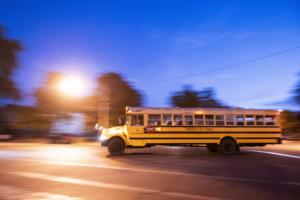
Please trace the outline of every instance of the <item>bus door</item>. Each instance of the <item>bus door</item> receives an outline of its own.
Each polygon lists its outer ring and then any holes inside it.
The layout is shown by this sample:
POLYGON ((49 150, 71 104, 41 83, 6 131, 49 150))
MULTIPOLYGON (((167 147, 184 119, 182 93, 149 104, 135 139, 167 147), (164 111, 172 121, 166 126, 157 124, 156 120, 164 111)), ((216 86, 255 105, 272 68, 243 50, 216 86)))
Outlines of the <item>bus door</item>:
POLYGON ((142 114, 132 114, 128 115, 128 122, 127 131, 131 134, 144 133, 144 115, 142 114))

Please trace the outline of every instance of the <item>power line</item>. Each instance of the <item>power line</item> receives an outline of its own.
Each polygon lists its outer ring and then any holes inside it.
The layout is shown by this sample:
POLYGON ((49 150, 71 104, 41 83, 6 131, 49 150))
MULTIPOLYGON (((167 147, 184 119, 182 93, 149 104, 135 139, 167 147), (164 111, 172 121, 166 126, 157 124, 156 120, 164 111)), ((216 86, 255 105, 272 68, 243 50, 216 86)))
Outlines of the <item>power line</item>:
POLYGON ((234 68, 243 65, 255 62, 269 58, 284 54, 300 49, 300 45, 298 46, 275 52, 262 56, 250 59, 236 63, 231 64, 216 68, 213 69, 200 72, 199 73, 187 74, 180 76, 168 79, 156 80, 157 81, 139 82, 142 83, 158 83, 165 82, 174 81, 187 78, 195 77, 208 73, 219 71, 231 68, 234 68))

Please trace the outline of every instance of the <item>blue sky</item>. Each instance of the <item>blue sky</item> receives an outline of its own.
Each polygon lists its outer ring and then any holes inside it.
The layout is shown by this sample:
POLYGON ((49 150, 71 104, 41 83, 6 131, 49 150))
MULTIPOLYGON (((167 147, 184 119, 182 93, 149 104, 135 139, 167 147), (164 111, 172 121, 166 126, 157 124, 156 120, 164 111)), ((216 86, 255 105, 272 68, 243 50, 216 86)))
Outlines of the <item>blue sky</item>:
POLYGON ((300 1, 283 0, 279 1, 219 1, 184 0, 180 1, 156 0, 119 1, 43 0, 0 0, 0 24, 5 26, 9 37, 19 39, 24 44, 24 50, 20 55, 20 67, 13 77, 26 96, 21 103, 30 104, 34 102, 32 95, 34 90, 42 83, 46 73, 53 70, 80 74, 90 81, 92 90, 94 81, 99 74, 112 71, 121 73, 138 89, 146 96, 146 106, 167 106, 170 93, 178 90, 188 84, 199 90, 206 87, 215 87, 218 98, 229 105, 252 108, 285 108, 297 79, 297 74, 300 70, 300 49, 284 54, 250 63, 236 67, 208 72, 213 69, 244 61, 300 45, 300 1), (178 78, 190 74, 198 75, 182 79, 178 78))

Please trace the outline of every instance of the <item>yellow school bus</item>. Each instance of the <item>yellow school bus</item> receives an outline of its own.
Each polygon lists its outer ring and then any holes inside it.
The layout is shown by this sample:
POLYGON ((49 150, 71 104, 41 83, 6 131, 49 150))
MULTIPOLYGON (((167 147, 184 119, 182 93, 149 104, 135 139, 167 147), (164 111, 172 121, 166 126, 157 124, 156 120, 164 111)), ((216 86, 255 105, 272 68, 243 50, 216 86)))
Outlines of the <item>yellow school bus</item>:
POLYGON ((134 107, 126 107, 126 113, 127 119, 125 125, 106 129, 104 129, 100 137, 101 146, 107 146, 108 150, 111 155, 123 155, 125 148, 134 148, 149 147, 157 145, 178 146, 201 146, 205 145, 210 152, 220 152, 224 154, 232 154, 238 151, 243 146, 263 146, 267 144, 277 144, 281 143, 280 111, 274 110, 243 109, 237 108, 156 108, 134 107))

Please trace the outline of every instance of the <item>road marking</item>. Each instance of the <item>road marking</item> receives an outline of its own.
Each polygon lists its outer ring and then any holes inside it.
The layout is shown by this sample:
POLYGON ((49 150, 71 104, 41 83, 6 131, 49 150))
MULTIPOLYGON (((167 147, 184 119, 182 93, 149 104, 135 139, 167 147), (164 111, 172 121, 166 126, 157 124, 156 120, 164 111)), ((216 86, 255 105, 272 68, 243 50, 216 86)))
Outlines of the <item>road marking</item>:
POLYGON ((247 150, 250 152, 254 152, 267 154, 279 156, 285 157, 292 158, 300 159, 300 156, 291 155, 287 154, 279 153, 268 151, 253 150, 247 150))
POLYGON ((207 200, 221 200, 218 198, 213 197, 198 195, 194 195, 185 193, 171 192, 160 191, 160 190, 144 188, 140 187, 128 186, 124 185, 107 183, 99 181, 93 181, 75 178, 66 177, 62 176, 57 176, 46 174, 41 173, 25 172, 8 172, 6 173, 22 177, 35 179, 44 180, 63 183, 72 184, 102 188, 109 189, 121 190, 135 192, 154 194, 166 196, 177 197, 196 199, 207 200))
POLYGON ((280 184, 287 185, 300 186, 300 182, 294 182, 278 181, 272 180, 254 179, 235 177, 219 176, 190 173, 181 172, 177 171, 167 171, 163 170, 147 169, 142 169, 125 167, 111 166, 99 164, 92 164, 84 163, 72 162, 52 161, 46 160, 24 159, 17 159, 13 158, 9 160, 17 160, 33 162, 37 162, 45 164, 57 165, 64 166, 81 167, 96 168, 114 170, 118 170, 129 171, 147 173, 154 173, 168 175, 174 175, 189 176, 201 178, 216 179, 229 181, 246 182, 258 183, 271 184, 280 184))
POLYGON ((80 200, 80 198, 63 195, 59 194, 55 194, 46 192, 34 192, 26 190, 22 188, 20 188, 9 186, 4 186, 0 185, 0 199, 5 200, 24 200, 22 199, 31 200, 56 200, 54 199, 61 200, 80 200))

